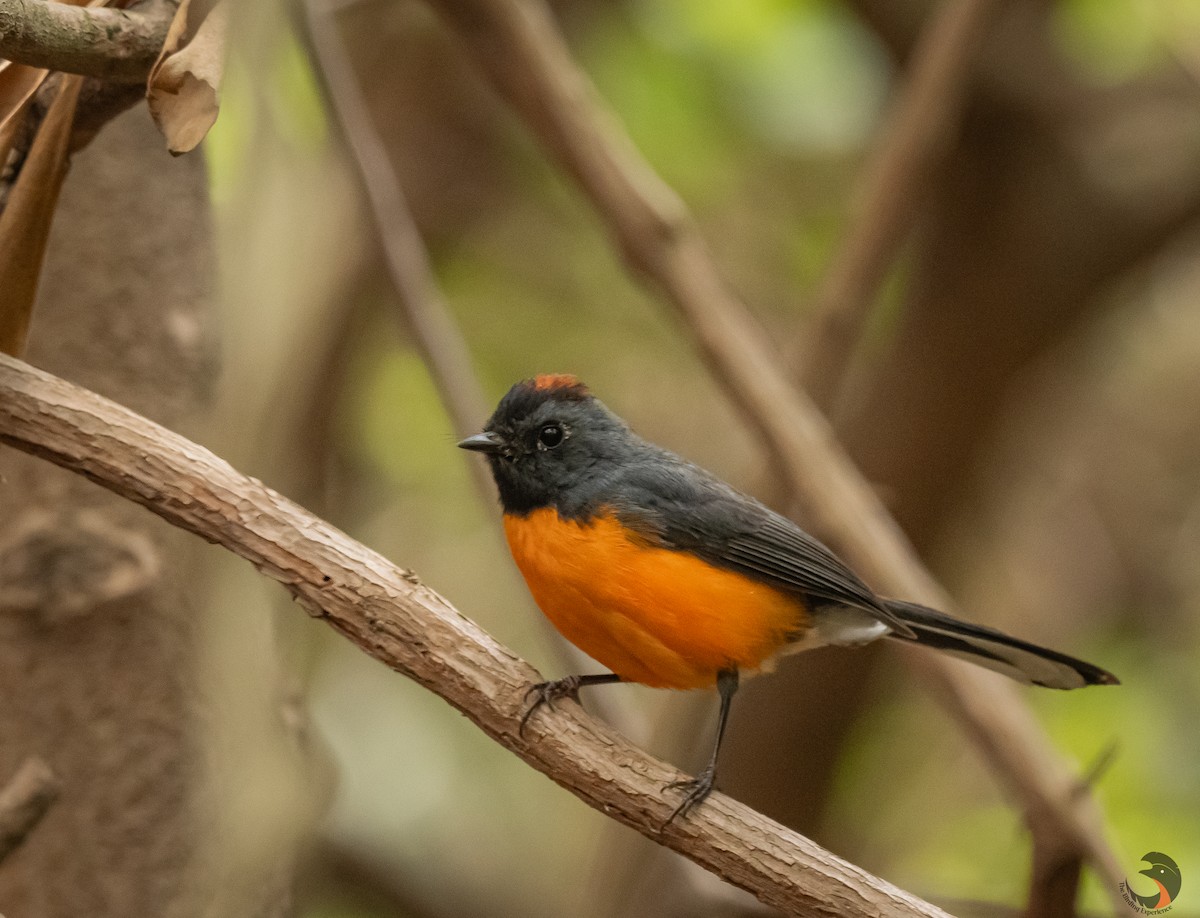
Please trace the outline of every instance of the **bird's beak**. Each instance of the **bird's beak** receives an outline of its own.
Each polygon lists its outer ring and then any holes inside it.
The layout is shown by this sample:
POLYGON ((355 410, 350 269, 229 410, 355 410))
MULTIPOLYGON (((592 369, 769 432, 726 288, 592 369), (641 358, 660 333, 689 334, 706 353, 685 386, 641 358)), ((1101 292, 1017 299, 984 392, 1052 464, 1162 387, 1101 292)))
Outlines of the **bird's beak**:
POLYGON ((500 453, 503 448, 503 443, 496 433, 490 431, 486 431, 467 438, 456 444, 460 448, 492 455, 500 453))

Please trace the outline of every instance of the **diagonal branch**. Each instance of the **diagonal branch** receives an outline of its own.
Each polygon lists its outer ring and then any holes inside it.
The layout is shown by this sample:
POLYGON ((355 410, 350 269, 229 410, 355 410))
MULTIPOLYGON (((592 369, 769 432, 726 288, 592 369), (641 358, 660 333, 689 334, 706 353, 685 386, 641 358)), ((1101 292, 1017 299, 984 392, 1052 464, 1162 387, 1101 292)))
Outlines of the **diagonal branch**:
MULTIPOLYGON (((572 175, 592 202, 628 263, 668 299, 726 392, 759 435, 789 492, 801 503, 811 524, 881 591, 950 610, 950 599, 931 576, 879 499, 839 445, 829 425, 806 394, 794 389, 776 352, 748 309, 725 285, 696 226, 680 200, 643 159, 572 58, 544 3, 528 0, 428 0, 461 38, 470 56, 564 170, 572 175)), ((1119 902, 1120 868, 1105 839, 1097 809, 1040 728, 1014 688, 951 660, 915 653, 906 657, 979 749, 1001 782, 1019 801, 1037 845, 1056 850, 1064 846, 1087 855, 1119 902)))
POLYGON ((1001 3, 997 0, 956 0, 934 9, 910 58, 910 73, 898 92, 874 150, 866 164, 853 195, 855 210, 846 237, 838 248, 815 296, 801 363, 803 385, 817 404, 827 411, 835 399, 877 291, 906 232, 911 228, 933 171, 953 141, 969 90, 971 69, 983 37, 1001 3))
POLYGON ((792 915, 946 918, 944 912, 834 856, 807 839, 718 793, 685 820, 661 829, 675 801, 664 796, 663 785, 679 775, 570 702, 533 720, 523 737, 518 730, 526 690, 537 673, 407 572, 253 479, 243 475, 204 448, 100 396, 0 354, 0 441, 72 470, 149 509, 172 524, 228 548, 283 585, 309 614, 322 619, 369 655, 441 696, 492 738, 597 809, 669 847, 792 915))
MULTIPOLYGON (((309 43, 330 103, 330 110, 341 126, 345 142, 363 182, 364 194, 377 232, 386 268, 401 304, 403 320, 431 376, 456 435, 464 437, 474 433, 492 411, 472 363, 469 347, 438 287, 428 253, 402 187, 372 121, 372 117, 358 84, 334 15, 321 0, 304 0, 303 6, 309 43)), ((471 462, 471 473, 487 507, 494 506, 492 482, 483 464, 471 462)))

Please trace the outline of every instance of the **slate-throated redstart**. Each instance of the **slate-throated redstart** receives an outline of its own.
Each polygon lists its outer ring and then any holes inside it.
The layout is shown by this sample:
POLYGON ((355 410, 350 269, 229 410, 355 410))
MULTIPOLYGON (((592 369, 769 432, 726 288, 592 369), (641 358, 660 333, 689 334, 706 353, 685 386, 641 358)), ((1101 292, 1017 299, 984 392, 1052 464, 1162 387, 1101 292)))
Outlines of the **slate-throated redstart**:
POLYGON ((544 375, 513 385, 481 432, 457 445, 486 454, 499 492, 508 544, 537 604, 565 638, 612 671, 606 674, 576 675, 538 685, 525 719, 543 704, 577 694, 579 687, 623 681, 673 689, 718 688, 720 707, 716 741, 709 764, 696 778, 670 785, 686 792, 668 822, 704 800, 713 788, 719 749, 740 673, 758 670, 777 656, 824 645, 860 645, 881 637, 901 639, 954 654, 1023 682, 1061 689, 1119 682, 1112 674, 1091 664, 916 604, 879 597, 825 546, 785 518, 702 469, 636 435, 572 375, 544 375))

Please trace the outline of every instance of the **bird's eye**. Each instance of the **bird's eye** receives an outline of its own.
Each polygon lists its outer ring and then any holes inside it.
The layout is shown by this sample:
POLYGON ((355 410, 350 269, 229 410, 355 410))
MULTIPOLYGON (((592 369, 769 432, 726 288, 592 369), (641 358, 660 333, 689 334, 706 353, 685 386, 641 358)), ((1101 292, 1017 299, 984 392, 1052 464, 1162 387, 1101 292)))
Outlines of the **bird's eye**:
POLYGON ((559 446, 565 438, 565 433, 563 427, 558 424, 546 424, 540 430, 538 436, 538 444, 540 449, 553 449, 559 446))

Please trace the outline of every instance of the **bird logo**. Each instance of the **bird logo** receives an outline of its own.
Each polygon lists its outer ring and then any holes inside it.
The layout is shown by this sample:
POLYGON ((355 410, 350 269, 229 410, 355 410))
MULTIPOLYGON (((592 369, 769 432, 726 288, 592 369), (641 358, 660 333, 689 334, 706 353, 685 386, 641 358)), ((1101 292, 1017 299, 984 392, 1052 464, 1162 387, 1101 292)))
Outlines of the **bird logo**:
POLYGON ((1158 891, 1149 895, 1142 895, 1132 889, 1127 878, 1120 886, 1124 898, 1133 908, 1144 914, 1156 914, 1166 910, 1171 906, 1178 894, 1181 886, 1181 874, 1178 866, 1172 858, 1160 852, 1149 852, 1143 856, 1142 861, 1151 864, 1149 868, 1139 871, 1140 874, 1149 877, 1157 885, 1158 891))

